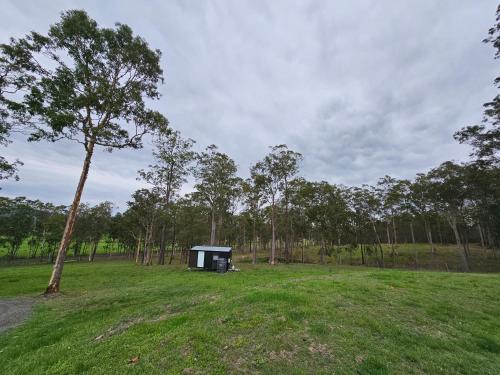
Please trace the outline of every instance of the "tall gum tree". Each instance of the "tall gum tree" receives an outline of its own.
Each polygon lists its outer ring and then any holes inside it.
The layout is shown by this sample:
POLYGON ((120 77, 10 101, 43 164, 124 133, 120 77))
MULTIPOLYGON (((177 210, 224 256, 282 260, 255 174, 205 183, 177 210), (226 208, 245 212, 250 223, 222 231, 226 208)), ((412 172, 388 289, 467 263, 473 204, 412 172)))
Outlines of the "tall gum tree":
POLYGON ((272 235, 270 264, 274 265, 276 262, 276 206, 280 197, 282 196, 285 210, 285 258, 287 262, 290 260, 290 237, 289 204, 290 182, 298 172, 299 164, 302 159, 302 155, 289 149, 285 144, 270 147, 271 151, 264 159, 253 166, 250 171, 253 178, 260 175, 263 180, 263 189, 267 200, 271 206, 271 219, 272 235))
MULTIPOLYGON (((193 139, 183 139, 178 131, 157 132, 154 138, 155 151, 153 153, 155 163, 149 166, 148 170, 139 170, 140 178, 152 185, 158 192, 161 196, 164 202, 163 210, 168 210, 172 199, 179 191, 183 184, 187 182, 187 177, 192 170, 190 167, 195 157, 195 153, 191 150, 194 143, 193 139)), ((165 246, 165 223, 163 223, 161 231, 160 251, 158 261, 159 264, 164 264, 165 246)))
POLYGON ((210 219, 211 223, 210 238, 210 246, 215 245, 216 240, 217 214, 220 222, 222 218, 222 213, 230 207, 232 202, 239 193, 241 183, 241 179, 236 175, 237 171, 237 164, 227 155, 218 151, 217 145, 210 145, 203 152, 198 155, 197 165, 193 172, 196 180, 194 197, 199 201, 207 205, 210 209, 210 219))
POLYGON ((54 142, 63 139, 76 142, 82 145, 85 151, 84 161, 74 198, 69 210, 65 227, 46 294, 59 292, 65 256, 71 239, 77 211, 90 166, 95 147, 102 146, 107 150, 142 147, 142 137, 150 131, 167 127, 168 123, 165 117, 157 112, 147 108, 145 101, 159 99, 158 84, 163 82, 162 71, 160 67, 160 51, 151 49, 145 40, 134 34, 129 26, 117 23, 114 28, 102 28, 82 10, 71 10, 62 13, 60 21, 50 27, 46 36, 33 31, 23 39, 12 39, 9 45, 3 45, 1 49, 3 58, 14 66, 21 60, 25 67, 24 72, 28 90, 14 108, 15 114, 33 129, 30 136, 30 141, 47 140, 54 142))

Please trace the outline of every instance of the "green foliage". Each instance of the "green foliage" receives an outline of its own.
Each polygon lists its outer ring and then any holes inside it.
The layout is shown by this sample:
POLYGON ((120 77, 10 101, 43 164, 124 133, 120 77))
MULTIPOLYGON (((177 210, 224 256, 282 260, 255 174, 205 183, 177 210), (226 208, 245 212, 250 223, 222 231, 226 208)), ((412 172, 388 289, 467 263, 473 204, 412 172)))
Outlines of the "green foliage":
MULTIPOLYGON (((467 143, 473 146, 474 150, 471 156, 475 156, 480 163, 493 164, 500 165, 500 95, 496 95, 491 101, 484 104, 485 110, 484 109, 483 123, 478 125, 473 125, 463 128, 454 135, 457 140, 461 143, 467 143)), ((496 13, 496 24, 488 31, 488 37, 482 42, 492 44, 495 49, 495 59, 500 58, 500 4, 496 13)), ((500 77, 495 78, 495 86, 500 89, 500 77)))
POLYGON ((21 87, 26 93, 20 102, 15 95, 4 99, 12 115, 18 122, 31 126, 30 140, 46 139, 52 141, 64 138, 82 143, 88 149, 94 144, 108 148, 141 147, 142 136, 153 129, 165 128, 168 122, 162 115, 146 107, 145 100, 159 98, 157 86, 163 79, 159 61, 161 52, 152 50, 143 39, 135 35, 127 25, 117 24, 115 29, 101 28, 83 10, 71 10, 62 13, 60 22, 50 26, 47 36, 33 31, 22 39, 12 39, 10 44, 0 46, 2 60, 25 84, 21 87))

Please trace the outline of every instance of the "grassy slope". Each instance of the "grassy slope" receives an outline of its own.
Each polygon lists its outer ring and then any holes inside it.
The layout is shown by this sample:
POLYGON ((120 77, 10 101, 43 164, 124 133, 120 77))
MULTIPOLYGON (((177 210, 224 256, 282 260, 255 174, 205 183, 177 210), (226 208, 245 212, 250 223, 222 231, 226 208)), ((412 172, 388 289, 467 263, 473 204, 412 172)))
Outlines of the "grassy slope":
MULTIPOLYGON (((67 264, 65 271, 62 297, 41 301, 29 322, 0 336, 0 370, 1 374, 76 373, 108 374, 139 373, 252 373, 292 374, 313 373, 351 373, 372 374, 395 373, 455 373, 498 374, 500 370, 500 301, 500 277, 496 275, 460 274, 320 266, 244 266, 242 272, 222 275, 202 272, 188 272, 176 267, 140 267, 124 262, 104 262, 93 264, 67 264), (126 361, 135 356, 141 357, 138 364, 128 365, 126 361)), ((0 296, 34 295, 43 289, 50 271, 50 266, 0 268, 0 296)))

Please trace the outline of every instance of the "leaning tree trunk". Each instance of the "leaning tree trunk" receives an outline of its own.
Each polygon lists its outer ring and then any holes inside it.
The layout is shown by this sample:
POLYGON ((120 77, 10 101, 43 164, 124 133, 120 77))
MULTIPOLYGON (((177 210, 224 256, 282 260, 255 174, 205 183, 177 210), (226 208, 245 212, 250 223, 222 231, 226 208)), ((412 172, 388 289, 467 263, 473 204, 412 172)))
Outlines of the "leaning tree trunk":
POLYGON ((94 148, 94 143, 90 141, 86 147, 86 155, 84 160, 83 167, 72 204, 69 211, 65 227, 58 251, 56 260, 54 264, 52 274, 45 292, 45 294, 49 294, 58 293, 60 289, 60 280, 61 280, 64 262, 73 231, 77 212, 83 190, 88 175, 94 148))
POLYGON ((455 216, 450 218, 448 218, 449 223, 453 231, 455 238, 457 247, 457 251, 461 261, 462 267, 462 268, 465 272, 469 272, 470 270, 469 264, 468 261, 467 256, 464 249, 462 248, 461 243, 460 234, 459 234, 455 216))
POLYGON ((139 264, 139 260, 141 247, 142 243, 142 231, 141 233, 140 231, 139 236, 137 243, 135 258, 135 263, 138 264, 139 264))

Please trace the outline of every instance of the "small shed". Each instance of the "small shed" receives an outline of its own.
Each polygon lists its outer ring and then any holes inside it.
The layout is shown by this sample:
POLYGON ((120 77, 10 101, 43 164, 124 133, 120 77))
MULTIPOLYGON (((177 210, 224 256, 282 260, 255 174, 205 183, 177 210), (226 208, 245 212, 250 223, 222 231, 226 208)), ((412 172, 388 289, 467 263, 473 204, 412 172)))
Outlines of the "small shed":
POLYGON ((189 250, 189 260, 188 265, 190 269, 202 269, 223 272, 227 271, 230 266, 232 254, 232 247, 208 246, 195 246, 189 250), (219 269, 221 263, 225 269, 223 270, 219 269))

